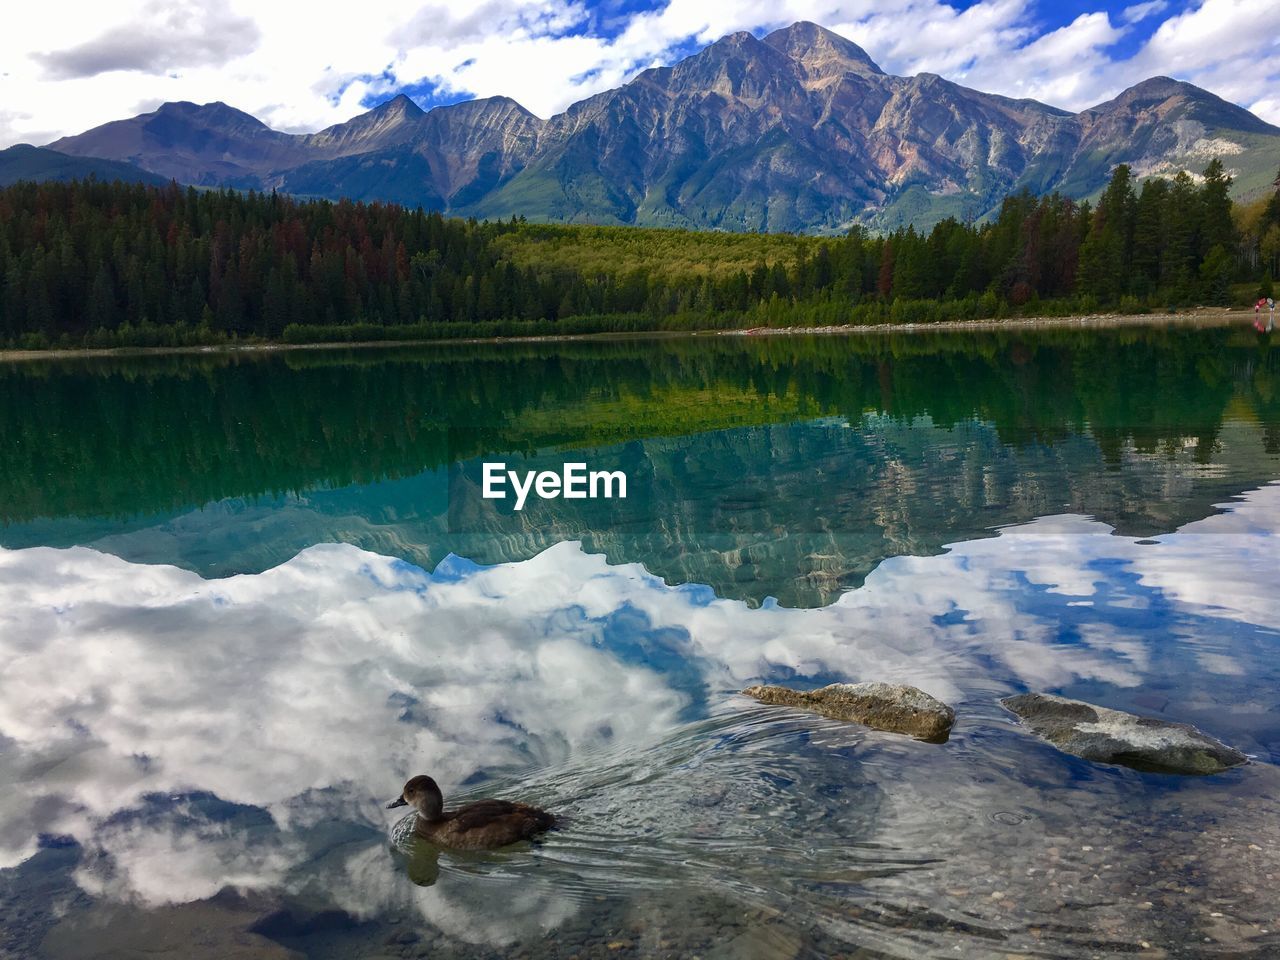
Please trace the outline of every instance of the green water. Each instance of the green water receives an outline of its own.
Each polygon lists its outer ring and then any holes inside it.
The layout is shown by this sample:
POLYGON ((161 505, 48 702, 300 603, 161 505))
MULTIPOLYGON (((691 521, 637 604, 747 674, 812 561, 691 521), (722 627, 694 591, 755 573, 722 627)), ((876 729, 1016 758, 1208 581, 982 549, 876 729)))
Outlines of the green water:
POLYGON ((213 577, 269 569, 314 543, 349 542, 431 568, 452 550, 480 563, 523 559, 571 538, 616 562, 639 562, 671 583, 693 582, 753 603, 771 595, 787 606, 820 606, 858 584, 886 556, 937 554, 946 543, 983 536, 996 527, 1058 513, 1084 513, 1135 537, 1155 535, 1214 512, 1213 504, 1273 479, 1280 438, 1273 354, 1250 333, 1218 330, 1160 334, 1064 335, 1042 338, 747 339, 726 337, 557 346, 451 347, 431 352, 311 352, 250 358, 163 358, 0 368, 0 535, 5 546, 97 544, 126 559, 173 563, 213 577), (577 459, 626 470, 632 486, 626 501, 534 502, 519 518, 458 495, 460 480, 476 485, 481 461, 502 459, 525 470, 577 459))
POLYGON ((0 699, 2 956, 250 955, 255 956, 1129 956, 1146 943, 1170 956, 1280 955, 1272 881, 1280 872, 1280 672, 1275 625, 1280 619, 1280 352, 1248 328, 970 336, 704 338, 96 360, 0 365, 0 699), (1031 688, 1197 725, 1254 756, 1254 764, 1215 778, 1188 780, 1081 762, 1026 736, 995 700, 1031 688), (501 795, 555 808, 567 824, 536 847, 477 858, 406 847, 381 804, 418 772, 432 773, 453 799, 501 795), (820 683, 864 678, 911 682, 955 705, 961 720, 947 745, 930 745, 753 704, 735 693, 750 682, 820 683), (578 461, 627 475, 626 499, 533 501, 519 513, 478 496, 483 461, 527 470, 578 461))

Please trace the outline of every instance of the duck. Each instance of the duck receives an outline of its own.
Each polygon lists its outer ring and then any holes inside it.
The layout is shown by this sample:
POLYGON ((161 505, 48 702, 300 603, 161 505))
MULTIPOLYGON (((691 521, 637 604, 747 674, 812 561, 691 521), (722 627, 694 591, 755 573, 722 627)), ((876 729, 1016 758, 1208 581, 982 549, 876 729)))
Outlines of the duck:
POLYGON ((557 822, 554 814, 523 803, 494 799, 479 800, 451 811, 444 811, 442 792, 434 779, 425 775, 417 775, 406 782, 399 797, 386 805, 387 810, 410 805, 418 814, 414 828, 415 834, 439 846, 462 850, 492 850, 534 837, 553 828, 557 822))

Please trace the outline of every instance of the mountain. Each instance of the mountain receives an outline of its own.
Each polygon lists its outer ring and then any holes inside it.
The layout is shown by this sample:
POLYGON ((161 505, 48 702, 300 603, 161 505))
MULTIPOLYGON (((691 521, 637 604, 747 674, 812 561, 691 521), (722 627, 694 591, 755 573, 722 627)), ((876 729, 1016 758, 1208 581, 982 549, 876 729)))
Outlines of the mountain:
POLYGON ((1169 175, 1185 168, 1197 172, 1216 155, 1236 174, 1241 192, 1255 192, 1272 184, 1280 159, 1276 128, 1239 107, 1193 85, 1164 77, 1155 77, 1130 88, 1115 99, 1079 114, 1083 133, 1071 173, 1065 184, 1066 191, 1079 192, 1095 181, 1100 171, 1121 162, 1129 163, 1138 176, 1169 175))
POLYGON ((1116 163, 1129 163, 1140 176, 1202 169, 1212 156, 1222 157, 1245 195, 1266 187, 1280 161, 1280 129, 1193 85, 1161 77, 1145 81, 1108 102, 1075 114, 1040 103, 981 93, 929 73, 907 78, 888 75, 857 45, 812 23, 798 23, 763 37, 733 33, 672 66, 649 69, 619 88, 595 95, 544 121, 506 97, 494 97, 423 111, 402 95, 342 124, 305 136, 278 132, 226 104, 166 104, 150 114, 118 121, 48 145, 64 154, 120 160, 188 183, 283 190, 301 195, 389 200, 468 216, 746 230, 833 232, 857 222, 889 227, 910 221, 924 227, 946 216, 979 217, 993 210, 1010 190, 1059 191, 1081 199, 1099 192, 1116 163))
POLYGON ((306 157, 301 138, 272 130, 250 115, 220 102, 202 105, 186 102, 166 103, 151 113, 108 123, 76 136, 59 139, 47 145, 50 149, 74 156, 108 158, 131 163, 165 177, 197 185, 260 186, 263 172, 305 161, 306 157))
POLYGON ((6 186, 22 180, 48 180, 67 181, 92 177, 108 182, 117 180, 162 185, 169 181, 165 178, 127 163, 90 157, 74 157, 48 149, 36 147, 28 144, 20 144, 0 151, 0 186, 6 186))
POLYGON ((408 97, 402 94, 345 123, 338 124, 302 138, 302 148, 311 156, 322 156, 336 157, 369 152, 411 141, 418 135, 418 123, 426 114, 408 97))
MULTIPOLYGON (((503 183, 530 161, 545 123, 509 98, 498 97, 464 102, 422 113, 388 133, 396 142, 380 142, 363 152, 352 152, 335 160, 315 159, 288 170, 266 173, 263 184, 294 194, 396 202, 461 212, 503 183)), ((359 124, 368 113, 340 127, 359 124)))

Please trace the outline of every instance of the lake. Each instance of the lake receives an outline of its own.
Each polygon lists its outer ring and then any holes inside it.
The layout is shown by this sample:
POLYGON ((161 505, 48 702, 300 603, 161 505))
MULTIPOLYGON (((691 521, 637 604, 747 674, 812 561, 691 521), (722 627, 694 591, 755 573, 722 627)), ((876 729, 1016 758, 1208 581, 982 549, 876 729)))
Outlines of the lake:
POLYGON ((1280 957, 1280 589, 1280 349, 1248 327, 859 337, 724 336, 42 361, 0 365, 0 957, 1063 957, 1280 957), (1251 756, 1252 763, 1209 778, 1170 776, 1076 759, 1031 735, 997 701, 1038 690, 1196 726, 1251 756), (416 773, 434 775, 450 803, 495 796, 545 805, 564 821, 539 843, 488 854, 444 853, 410 837, 410 820, 383 808, 416 773), (860 679, 911 683, 954 706, 959 717, 947 743, 934 744, 755 702, 739 692, 754 682, 806 687, 860 679), (481 496, 483 462, 500 460, 521 471, 579 462, 628 477, 627 498, 531 500, 521 512, 481 496))

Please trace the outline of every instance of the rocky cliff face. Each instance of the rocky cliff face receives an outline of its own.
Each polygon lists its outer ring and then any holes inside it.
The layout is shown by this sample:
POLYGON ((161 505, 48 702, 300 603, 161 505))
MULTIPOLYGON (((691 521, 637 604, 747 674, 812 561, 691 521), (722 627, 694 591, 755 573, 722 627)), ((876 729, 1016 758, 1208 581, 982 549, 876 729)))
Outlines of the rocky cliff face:
POLYGON ((1268 182, 1280 151, 1280 130, 1191 84, 1156 77, 1103 104, 1075 115, 1037 102, 983 94, 930 74, 907 78, 886 75, 858 46, 814 24, 799 23, 759 39, 746 32, 730 35, 671 67, 649 69, 619 88, 592 97, 545 121, 505 97, 478 100, 423 112, 404 96, 317 134, 282 134, 223 104, 167 104, 151 114, 109 124, 49 145, 62 153, 122 160, 185 182, 278 188, 298 194, 390 200, 464 215, 745 230, 836 231, 860 221, 888 227, 910 221, 924 227, 946 216, 982 216, 1016 188, 1086 197, 1099 190, 1117 162, 1131 163, 1141 175, 1200 170, 1214 155, 1223 158, 1246 193, 1268 182))
POLYGON ((490 98, 439 108, 428 113, 401 110, 399 121, 381 132, 379 124, 369 124, 367 139, 351 138, 343 128, 364 120, 370 113, 313 136, 325 136, 333 156, 316 158, 285 170, 262 170, 262 185, 301 195, 362 200, 384 200, 455 212, 470 211, 471 206, 529 163, 545 123, 509 98, 490 98))
POLYGON ((412 142, 420 136, 421 120, 427 115, 408 96, 398 96, 349 121, 303 137, 300 146, 309 156, 317 158, 332 158, 380 150, 412 142))

